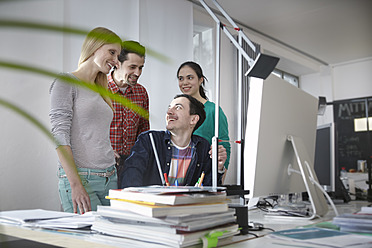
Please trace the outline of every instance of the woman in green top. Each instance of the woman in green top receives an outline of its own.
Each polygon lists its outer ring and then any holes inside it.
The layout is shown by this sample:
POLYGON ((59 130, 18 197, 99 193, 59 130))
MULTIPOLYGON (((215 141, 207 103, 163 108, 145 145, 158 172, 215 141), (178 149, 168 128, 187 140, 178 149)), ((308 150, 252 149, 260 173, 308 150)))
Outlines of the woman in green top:
MULTIPOLYGON (((203 74, 202 69, 199 64, 189 61, 184 63, 178 68, 177 75, 180 90, 185 94, 192 96, 204 104, 206 115, 206 119, 203 123, 194 133, 208 140, 211 145, 212 142, 212 137, 214 136, 215 118, 215 104, 209 101, 205 93, 204 87, 206 78, 203 74)), ((228 128, 228 124, 227 119, 223 111, 220 106, 219 119, 219 139, 225 141, 229 141, 228 128)), ((219 173, 223 172, 228 168, 230 157, 231 150, 231 146, 229 142, 218 142, 225 147, 227 155, 226 161, 223 168, 219 169, 219 173)))

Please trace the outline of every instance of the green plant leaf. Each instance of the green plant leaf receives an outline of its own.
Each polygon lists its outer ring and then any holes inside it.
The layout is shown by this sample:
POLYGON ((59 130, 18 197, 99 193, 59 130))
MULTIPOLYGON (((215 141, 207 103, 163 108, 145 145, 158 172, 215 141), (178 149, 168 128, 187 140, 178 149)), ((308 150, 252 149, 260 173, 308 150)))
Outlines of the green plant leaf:
MULTIPOLYGON (((8 19, 0 19, 0 27, 6 28, 10 28, 14 29, 15 28, 28 29, 37 30, 35 29, 47 31, 59 32, 78 35, 86 36, 90 31, 83 29, 74 28, 63 26, 54 25, 35 22, 29 21, 20 21, 8 19)), ((168 57, 161 54, 153 50, 146 47, 146 53, 150 56, 157 58, 158 60, 168 64, 172 62, 172 60, 168 57)), ((122 40, 126 40, 124 39, 122 38, 122 40)))
POLYGON ((64 82, 76 85, 80 87, 86 88, 96 92, 103 96, 107 96, 114 100, 120 104, 134 111, 144 118, 149 119, 149 115, 148 111, 130 101, 128 99, 113 93, 106 89, 95 84, 90 83, 86 82, 73 78, 60 74, 43 69, 26 65, 12 63, 0 60, 0 67, 3 67, 11 69, 26 71, 46 76, 63 80, 64 82))
POLYGON ((5 99, 0 98, 0 105, 1 105, 9 109, 23 117, 29 121, 33 124, 45 134, 51 141, 57 145, 58 145, 57 141, 55 140, 53 136, 47 128, 40 122, 35 118, 29 114, 25 111, 13 104, 8 101, 4 100, 5 99))
MULTIPOLYGON (((54 143, 56 147, 59 147, 59 144, 50 131, 40 122, 34 117, 32 116, 28 113, 17 106, 1 98, 0 99, 0 105, 1 105, 11 110, 17 114, 24 118, 30 122, 35 126, 44 134, 54 143)), ((66 151, 62 149, 61 152, 67 161, 70 161, 70 163, 74 163, 73 159, 66 151)))

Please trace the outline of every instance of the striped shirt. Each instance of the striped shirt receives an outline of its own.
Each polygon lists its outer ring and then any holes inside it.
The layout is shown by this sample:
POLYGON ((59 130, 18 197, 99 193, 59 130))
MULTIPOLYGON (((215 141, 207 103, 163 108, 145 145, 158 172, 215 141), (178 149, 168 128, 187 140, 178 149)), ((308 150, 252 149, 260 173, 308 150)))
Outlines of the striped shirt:
POLYGON ((175 185, 177 179, 177 185, 181 186, 184 185, 184 180, 186 176, 187 172, 188 169, 193 157, 193 155, 195 151, 195 146, 191 145, 191 142, 187 147, 183 148, 178 147, 172 143, 172 155, 171 164, 170 166, 168 178, 170 185, 175 185))
MULTIPOLYGON (((92 91, 81 87, 74 86, 60 79, 56 79, 53 83, 50 89, 51 99, 50 119, 51 123, 51 131, 54 137, 57 141, 59 145, 63 145, 70 146, 72 151, 75 164, 78 168, 105 169, 111 166, 115 163, 115 158, 113 150, 110 143, 109 132, 109 127, 113 117, 113 112, 109 106, 98 93, 92 91)), ((66 73, 62 75, 77 79, 72 73, 66 73)), ((57 166, 62 167, 60 160, 57 166)))

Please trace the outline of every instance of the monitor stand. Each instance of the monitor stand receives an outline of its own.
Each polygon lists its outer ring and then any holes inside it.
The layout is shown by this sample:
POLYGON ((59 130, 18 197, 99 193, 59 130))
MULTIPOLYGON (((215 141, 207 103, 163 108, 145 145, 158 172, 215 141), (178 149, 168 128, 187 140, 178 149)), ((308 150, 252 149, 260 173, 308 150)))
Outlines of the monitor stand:
POLYGON ((302 219, 309 217, 310 212, 309 205, 307 202, 302 201, 302 193, 297 193, 301 196, 299 197, 298 195, 294 194, 285 195, 281 195, 273 197, 273 207, 271 208, 266 209, 267 213, 266 212, 265 217, 294 217, 298 218, 299 217, 302 219))
MULTIPOLYGON (((324 196, 327 197, 331 204, 333 204, 331 199, 318 182, 316 175, 313 169, 310 165, 310 159, 303 142, 301 138, 290 135, 288 135, 287 139, 292 145, 297 161, 300 171, 293 169, 291 163, 288 167, 288 174, 296 173, 302 176, 305 187, 308 194, 312 210, 308 214, 300 213, 296 217, 296 214, 289 216, 280 215, 280 217, 296 218, 303 219, 307 219, 311 220, 317 217, 324 216, 328 211, 328 205, 326 200, 324 196)), ((287 211, 291 209, 289 205, 287 211)), ((275 217, 279 217, 279 215, 275 215, 275 217)))

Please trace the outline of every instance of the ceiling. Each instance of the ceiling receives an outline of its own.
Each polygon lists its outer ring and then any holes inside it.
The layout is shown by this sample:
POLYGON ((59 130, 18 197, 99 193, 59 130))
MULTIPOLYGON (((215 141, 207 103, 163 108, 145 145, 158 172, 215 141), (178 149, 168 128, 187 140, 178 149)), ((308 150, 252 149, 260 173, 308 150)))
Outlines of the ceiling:
MULTIPOLYGON (((280 44, 290 48, 311 59, 320 65, 331 65, 372 57, 372 0, 216 0, 228 14, 237 24, 245 30, 249 29, 272 40, 280 44)), ((292 73, 299 75, 306 74, 312 72, 300 66, 281 59, 282 67, 292 66, 292 73)), ((217 12, 217 7, 213 4, 212 0, 205 0, 209 7, 217 12)), ((199 0, 191 0, 196 4, 200 5, 199 0)))

